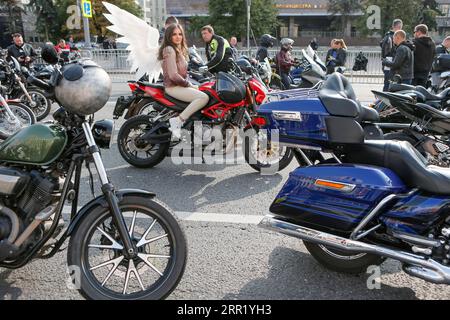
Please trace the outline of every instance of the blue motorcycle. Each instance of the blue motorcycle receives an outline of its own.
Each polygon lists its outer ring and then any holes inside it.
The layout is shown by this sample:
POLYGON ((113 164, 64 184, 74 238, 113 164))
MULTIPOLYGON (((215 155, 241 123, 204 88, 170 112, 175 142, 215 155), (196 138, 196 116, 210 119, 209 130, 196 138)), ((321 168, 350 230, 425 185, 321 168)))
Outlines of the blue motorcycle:
MULTIPOLYGON (((312 256, 320 263, 333 270, 348 273, 364 273, 369 266, 381 264, 386 257, 401 261, 405 272, 433 283, 450 284, 450 169, 430 166, 422 155, 407 142, 391 141, 370 137, 364 127, 371 125, 373 130, 375 114, 359 103, 348 80, 340 74, 334 73, 325 82, 315 97, 307 96, 270 102, 259 108, 259 124, 264 122, 269 134, 278 129, 280 142, 292 147, 299 162, 307 165, 294 170, 270 207, 271 215, 267 215, 260 223, 261 227, 301 239, 312 256)), ((387 93, 382 97, 388 100, 406 115, 422 110, 425 120, 442 129, 450 127, 450 114, 407 99, 394 93, 387 93)))

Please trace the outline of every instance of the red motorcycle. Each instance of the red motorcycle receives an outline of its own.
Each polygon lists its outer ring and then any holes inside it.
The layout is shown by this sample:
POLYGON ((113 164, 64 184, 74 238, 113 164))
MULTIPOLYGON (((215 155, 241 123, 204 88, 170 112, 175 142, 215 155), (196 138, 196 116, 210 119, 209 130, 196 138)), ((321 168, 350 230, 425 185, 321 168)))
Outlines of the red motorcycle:
MULTIPOLYGON (((266 100, 267 92, 263 84, 253 77, 239 77, 229 73, 219 72, 215 80, 207 81, 200 85, 199 89, 208 95, 210 99, 207 105, 188 119, 183 126, 184 134, 181 141, 191 141, 192 146, 199 143, 205 147, 217 139, 217 132, 221 133, 221 154, 227 154, 235 147, 240 129, 246 130, 253 129, 254 134, 246 135, 244 154, 247 161, 255 170, 276 167, 279 171, 289 164, 293 156, 290 149, 277 146, 266 145, 263 151, 258 146, 259 118, 255 117, 257 107, 266 100), (193 128, 196 123, 201 123, 201 128, 193 128)), ((131 117, 122 126, 118 135, 118 144, 119 152, 126 161, 135 167, 146 168, 152 167, 160 163, 166 156, 171 148, 180 142, 172 141, 169 129, 169 119, 176 116, 184 110, 189 103, 178 100, 165 93, 164 86, 158 83, 137 82, 129 84, 134 94, 132 102, 141 107, 143 103, 147 104, 146 113, 131 117), (138 94, 141 99, 137 99, 138 94)), ((135 112, 129 102, 118 101, 114 113, 116 118, 124 113, 124 105, 128 105, 128 111, 126 117, 131 113, 135 112)))

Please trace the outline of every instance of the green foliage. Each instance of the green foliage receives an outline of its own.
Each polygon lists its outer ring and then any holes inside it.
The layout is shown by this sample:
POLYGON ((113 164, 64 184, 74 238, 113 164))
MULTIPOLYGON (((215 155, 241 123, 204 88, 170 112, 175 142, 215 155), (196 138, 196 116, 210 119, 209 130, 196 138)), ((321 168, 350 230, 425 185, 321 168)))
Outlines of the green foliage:
MULTIPOLYGON (((381 9, 381 30, 374 30, 377 32, 383 34, 390 30, 393 19, 399 18, 403 20, 404 26, 403 28, 407 33, 412 34, 414 27, 418 24, 425 23, 431 29, 436 29, 436 16, 440 14, 437 8, 436 0, 394 0, 396 1, 388 0, 363 0, 363 10, 366 12, 367 7, 371 5, 378 5, 381 9)), ((364 33, 369 34, 373 32, 367 29, 365 23, 368 16, 366 13, 359 22, 360 30, 364 33)))
MULTIPOLYGON (((247 13, 246 0, 209 0, 209 22, 214 28, 216 33, 228 38, 228 37, 233 36, 244 37, 247 29, 247 13)), ((251 5, 251 28, 255 36, 258 37, 265 33, 271 33, 278 26, 277 15, 277 11, 273 0, 252 0, 251 5)))
POLYGON ((60 34, 60 28, 57 22, 57 11, 54 2, 51 0, 31 0, 28 6, 32 8, 36 14, 37 19, 37 23, 36 28, 37 32, 45 36, 45 40, 48 41, 52 38, 60 34))
POLYGON ((328 0, 328 8, 329 12, 333 14, 333 20, 334 26, 342 31, 346 31, 347 22, 350 20, 352 15, 362 10, 363 8, 360 0, 328 0))
MULTIPOLYGON (((37 30, 49 40, 55 43, 62 38, 67 39, 69 35, 73 35, 77 41, 84 39, 83 22, 80 23, 81 29, 67 29, 67 20, 70 15, 67 11, 70 6, 78 4, 76 0, 31 0, 30 4, 36 11, 38 20, 37 23, 37 30)), ((106 8, 102 5, 102 0, 92 0, 93 16, 89 21, 91 34, 97 35, 111 36, 115 34, 105 28, 110 24, 102 14, 107 12, 106 8)), ((107 1, 139 17, 143 16, 141 8, 132 0, 109 0, 107 1)))

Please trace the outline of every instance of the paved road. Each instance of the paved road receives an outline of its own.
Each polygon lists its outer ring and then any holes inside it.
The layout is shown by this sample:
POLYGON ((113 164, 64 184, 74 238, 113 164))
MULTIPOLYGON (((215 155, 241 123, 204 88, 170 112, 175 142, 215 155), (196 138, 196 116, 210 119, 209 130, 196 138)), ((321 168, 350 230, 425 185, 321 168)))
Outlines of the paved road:
MULTIPOLYGON (((402 272, 397 262, 388 259, 381 267, 381 289, 369 290, 366 285, 369 275, 349 276, 329 271, 320 266, 307 252, 302 243, 296 239, 259 229, 255 223, 267 212, 272 200, 287 178, 294 165, 273 176, 260 176, 245 164, 233 165, 186 165, 176 166, 168 159, 153 169, 143 170, 130 167, 119 157, 116 145, 102 154, 111 179, 119 187, 143 188, 154 191, 160 200, 164 201, 182 218, 181 222, 186 234, 189 248, 189 256, 185 275, 169 299, 450 299, 450 287, 434 285, 408 276, 402 272)), ((19 270, 0 269, 0 299, 82 299, 77 292, 66 287, 66 253, 62 252, 49 261, 36 261, 19 270)), ((87 174, 83 178, 82 203, 87 202, 91 197, 88 186, 87 174)), ((111 117, 113 103, 109 103, 96 118, 111 117)), ((119 93, 119 89, 115 87, 115 93, 119 93)))

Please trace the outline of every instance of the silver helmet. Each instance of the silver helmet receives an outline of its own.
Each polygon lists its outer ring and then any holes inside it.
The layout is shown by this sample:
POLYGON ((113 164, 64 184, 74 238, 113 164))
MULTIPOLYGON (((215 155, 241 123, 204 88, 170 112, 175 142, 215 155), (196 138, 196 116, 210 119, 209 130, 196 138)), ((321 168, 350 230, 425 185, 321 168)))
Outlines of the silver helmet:
POLYGON ((294 40, 293 40, 289 38, 284 38, 282 39, 281 39, 280 43, 283 48, 288 49, 292 49, 292 45, 294 44, 294 40))
POLYGON ((106 71, 90 60, 83 60, 76 63, 68 64, 63 67, 62 72, 62 77, 55 89, 55 97, 64 108, 70 112, 80 115, 88 115, 93 114, 102 108, 107 102, 111 95, 112 83, 110 78, 106 71))

